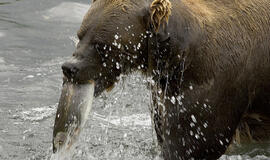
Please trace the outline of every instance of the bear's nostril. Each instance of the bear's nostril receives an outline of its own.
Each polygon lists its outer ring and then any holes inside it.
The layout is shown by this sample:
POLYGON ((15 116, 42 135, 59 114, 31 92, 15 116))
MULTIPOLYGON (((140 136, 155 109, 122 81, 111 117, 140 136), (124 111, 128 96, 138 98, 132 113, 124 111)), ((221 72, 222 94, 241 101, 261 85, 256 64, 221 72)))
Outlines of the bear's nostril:
POLYGON ((77 68, 73 65, 69 63, 64 63, 62 66, 63 74, 69 79, 74 78, 76 75, 78 71, 78 68, 77 68))

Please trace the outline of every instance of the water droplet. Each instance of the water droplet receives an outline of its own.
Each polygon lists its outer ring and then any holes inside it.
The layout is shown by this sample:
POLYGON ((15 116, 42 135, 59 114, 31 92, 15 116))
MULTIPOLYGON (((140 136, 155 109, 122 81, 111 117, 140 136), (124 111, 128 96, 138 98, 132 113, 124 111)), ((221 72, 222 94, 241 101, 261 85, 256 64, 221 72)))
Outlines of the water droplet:
POLYGON ((166 130, 167 135, 170 135, 170 130, 166 130))
POLYGON ((197 121, 194 115, 191 115, 192 121, 195 123, 197 123, 197 121))
POLYGON ((219 142, 222 146, 223 144, 223 143, 220 139, 219 142))
POLYGON ((120 38, 118 37, 120 36, 116 35, 114 37, 116 40, 120 38))
POLYGON ((184 147, 185 145, 185 140, 186 139, 182 138, 182 143, 184 147))
POLYGON ((127 137, 127 133, 124 133, 124 136, 122 137, 126 138, 127 137))
POLYGON ((138 43, 137 48, 139 50, 141 46, 141 43, 138 43))
POLYGON ((118 62, 116 62, 116 68, 119 69, 120 69, 120 66, 118 62))
POLYGON ((173 95, 170 99, 173 104, 175 104, 175 100, 176 101, 174 96, 173 95))
POLYGON ((114 39, 114 43, 113 41, 112 45, 117 46, 118 44, 114 39))

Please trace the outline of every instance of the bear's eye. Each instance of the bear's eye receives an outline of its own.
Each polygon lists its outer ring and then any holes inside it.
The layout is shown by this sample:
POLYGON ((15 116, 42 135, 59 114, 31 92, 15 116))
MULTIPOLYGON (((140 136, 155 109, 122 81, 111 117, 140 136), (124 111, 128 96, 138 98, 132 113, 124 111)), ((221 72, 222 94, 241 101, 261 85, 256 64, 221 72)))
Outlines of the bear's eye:
POLYGON ((97 1, 98 0, 92 0, 93 3, 97 1))

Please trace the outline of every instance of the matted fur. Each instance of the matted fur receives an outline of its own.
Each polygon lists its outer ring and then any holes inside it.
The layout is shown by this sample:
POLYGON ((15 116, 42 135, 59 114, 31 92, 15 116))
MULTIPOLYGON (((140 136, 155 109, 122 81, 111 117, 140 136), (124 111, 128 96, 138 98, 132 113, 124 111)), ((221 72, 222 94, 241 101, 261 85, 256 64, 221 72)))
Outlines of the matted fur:
POLYGON ((150 7, 151 17, 152 22, 154 26, 154 30, 157 32, 159 29, 161 24, 164 23, 168 23, 169 17, 171 14, 171 2, 168 0, 154 0, 151 5, 150 7))

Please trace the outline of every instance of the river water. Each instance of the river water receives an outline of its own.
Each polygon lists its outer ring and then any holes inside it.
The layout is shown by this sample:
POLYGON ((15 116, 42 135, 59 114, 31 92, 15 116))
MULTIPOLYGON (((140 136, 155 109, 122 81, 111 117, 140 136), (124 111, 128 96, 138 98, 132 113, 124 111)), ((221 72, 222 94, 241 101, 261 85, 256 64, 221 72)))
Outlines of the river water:
MULTIPOLYGON (((84 14, 90 6, 89 0, 56 0, 52 1, 44 0, 0 0, 0 159, 7 160, 50 159, 52 154, 52 133, 55 114, 58 100, 60 95, 62 76, 60 66, 72 53, 75 48, 75 44, 77 40, 76 35, 84 14)), ((81 135, 78 145, 75 149, 71 159, 94 160, 106 159, 115 160, 138 160, 162 159, 158 156, 159 152, 156 146, 149 113, 150 95, 149 91, 146 86, 146 80, 136 73, 126 77, 122 77, 118 85, 110 93, 106 93, 94 100, 93 108, 86 126, 81 135)), ((266 144, 255 144, 240 147, 233 155, 228 156, 224 155, 220 160, 238 160, 251 159, 263 160, 270 159, 270 143, 266 144)))

